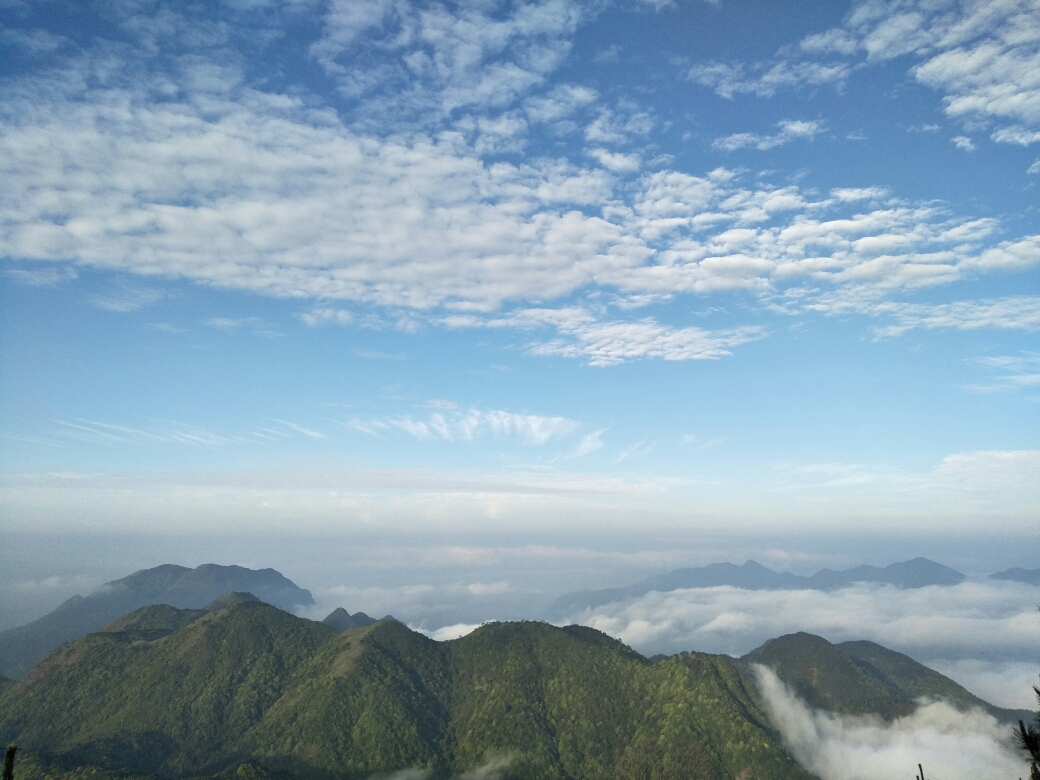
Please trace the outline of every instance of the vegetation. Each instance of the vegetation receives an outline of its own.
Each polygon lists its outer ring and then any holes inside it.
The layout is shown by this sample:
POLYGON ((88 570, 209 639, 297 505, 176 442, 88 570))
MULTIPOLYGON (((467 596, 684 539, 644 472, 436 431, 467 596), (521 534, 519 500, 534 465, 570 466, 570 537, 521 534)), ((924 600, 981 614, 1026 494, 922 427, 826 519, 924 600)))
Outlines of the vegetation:
POLYGON ((165 604, 180 608, 199 609, 230 591, 250 591, 251 596, 286 609, 313 604, 312 595, 272 569, 252 570, 236 566, 202 565, 194 569, 168 564, 137 572, 110 583, 86 597, 75 595, 46 616, 28 624, 0 632, 0 674, 20 680, 45 655, 65 643, 96 631, 117 618, 147 605, 165 604))
MULTIPOLYGON (((1016 738, 1021 748, 1026 752, 1030 766, 1030 780, 1040 780, 1040 708, 1029 719, 1028 726, 1025 718, 1019 720, 1016 738)), ((1038 705, 1040 705, 1040 688, 1033 686, 1038 705)))
POLYGON ((223 780, 269 780, 292 777, 331 780, 420 767, 441 778, 498 762, 509 778, 647 780, 674 778, 810 779, 783 749, 762 712, 757 694, 728 658, 690 652, 652 664, 619 642, 591 629, 532 623, 489 624, 459 640, 439 644, 391 620, 342 632, 259 603, 242 602, 206 613, 149 606, 51 654, 26 678, 0 693, 0 738, 15 739, 29 752, 18 780, 110 780, 140 777, 188 778, 217 775, 223 780))
POLYGON ((982 708, 1002 722, 1014 724, 1027 712, 996 707, 978 698, 950 679, 906 656, 869 641, 854 641, 833 645, 821 637, 806 633, 796 633, 772 640, 740 659, 745 671, 749 663, 761 663, 773 669, 781 680, 813 707, 848 714, 877 714, 889 719, 912 713, 919 698, 942 699, 961 709, 982 708))

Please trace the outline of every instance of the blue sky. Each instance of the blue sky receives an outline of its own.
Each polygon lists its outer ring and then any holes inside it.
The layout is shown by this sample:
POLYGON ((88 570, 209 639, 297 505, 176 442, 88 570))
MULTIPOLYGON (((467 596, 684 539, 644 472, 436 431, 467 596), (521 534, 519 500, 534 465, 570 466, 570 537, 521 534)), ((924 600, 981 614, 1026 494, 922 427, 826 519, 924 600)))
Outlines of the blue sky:
POLYGON ((3 0, 0 79, 0 502, 10 530, 346 533, 367 528, 526 533, 758 532, 1001 535, 1034 539, 1040 502, 1040 214, 1040 6, 1035 2, 569 2, 395 2, 387 0, 63 3, 3 0))

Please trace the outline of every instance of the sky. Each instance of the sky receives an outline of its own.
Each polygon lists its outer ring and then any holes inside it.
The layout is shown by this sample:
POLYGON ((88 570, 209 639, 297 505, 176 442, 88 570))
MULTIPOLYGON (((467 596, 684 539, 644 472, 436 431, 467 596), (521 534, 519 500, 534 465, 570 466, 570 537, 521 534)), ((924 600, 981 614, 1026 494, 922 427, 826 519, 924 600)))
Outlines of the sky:
MULTIPOLYGON (((5 628, 37 616, 70 595, 158 562, 268 565, 350 610, 403 610, 430 631, 528 613, 568 589, 623 585, 668 568, 750 558, 799 573, 928 555, 975 577, 1040 559, 1040 4, 1036 0, 808 2, 653 0, 406 2, 402 0, 225 0, 219 2, 0 0, 0 531, 5 628)), ((1040 599, 1022 590, 1000 615, 1025 615, 1040 599)), ((637 642, 624 615, 589 616, 637 642)), ((697 636, 657 632, 670 648, 697 636)), ((980 606, 992 595, 964 591, 962 603, 980 606)), ((966 675, 971 652, 946 658, 966 675)))

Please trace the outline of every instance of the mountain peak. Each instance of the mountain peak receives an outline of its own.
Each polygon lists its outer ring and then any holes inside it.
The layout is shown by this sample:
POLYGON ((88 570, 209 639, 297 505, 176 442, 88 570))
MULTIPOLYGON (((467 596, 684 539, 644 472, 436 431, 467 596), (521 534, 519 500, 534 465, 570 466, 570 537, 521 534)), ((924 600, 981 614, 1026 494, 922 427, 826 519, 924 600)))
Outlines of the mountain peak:
POLYGON ((312 593, 299 587, 274 569, 253 570, 243 567, 207 563, 193 569, 173 564, 166 564, 134 572, 126 577, 108 583, 86 597, 74 596, 47 615, 31 623, 0 633, 0 673, 13 678, 22 678, 35 663, 56 647, 97 630, 122 616, 149 605, 164 604, 181 609, 202 609, 229 593, 249 594, 254 598, 285 610, 314 604, 312 593))

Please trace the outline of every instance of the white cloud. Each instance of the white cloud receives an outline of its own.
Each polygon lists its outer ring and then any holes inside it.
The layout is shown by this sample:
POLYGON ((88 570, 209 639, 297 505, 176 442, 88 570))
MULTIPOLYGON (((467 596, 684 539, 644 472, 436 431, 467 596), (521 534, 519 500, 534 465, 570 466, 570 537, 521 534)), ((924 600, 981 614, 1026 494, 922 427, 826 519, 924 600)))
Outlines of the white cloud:
POLYGON ((854 202, 862 200, 874 200, 886 197, 890 194, 888 189, 880 187, 868 187, 866 188, 836 188, 831 190, 831 195, 840 201, 845 202, 854 202))
POLYGON ((610 151, 600 148, 593 148, 588 150, 588 155, 594 158, 605 168, 617 173, 631 173, 639 170, 640 164, 640 158, 638 154, 624 154, 610 151))
POLYGON ((909 56, 916 61, 909 71, 916 80, 942 93, 947 116, 971 122, 995 123, 994 141, 1027 145, 1040 139, 1040 73, 1035 65, 1040 53, 1040 6, 1028 0, 985 3, 968 0, 937 0, 925 4, 912 0, 860 0, 841 26, 806 36, 797 47, 784 47, 770 60, 748 64, 715 62, 698 63, 689 71, 688 78, 713 89, 727 99, 739 93, 770 97, 780 89, 828 84, 842 86, 854 68, 909 56))
POLYGON ((687 74, 687 79, 712 89, 723 98, 731 99, 738 94, 750 94, 762 97, 770 97, 782 89, 803 86, 842 85, 849 77, 852 69, 843 62, 819 63, 779 59, 773 62, 758 62, 748 68, 742 63, 709 62, 694 65, 687 74))
MULTIPOLYGON (((802 630, 819 635, 833 642, 866 639, 907 654, 924 664, 948 664, 945 668, 956 671, 955 661, 975 660, 972 674, 953 678, 966 685, 996 667, 983 667, 982 662, 999 664, 1035 662, 1035 647, 1040 638, 1040 623, 1036 616, 1037 588, 1017 583, 970 580, 960 585, 903 590, 890 586, 862 584, 834 591, 753 591, 724 587, 659 592, 565 616, 569 620, 596 628, 621 639, 645 654, 690 650, 743 655, 773 637, 802 630)), ((1008 707, 1021 703, 1020 694, 1008 699, 996 699, 990 703, 1008 707)))
POLYGON ((425 634, 435 641, 445 641, 457 639, 467 635, 480 628, 481 624, 455 624, 430 631, 420 627, 413 627, 411 628, 425 634))
POLYGON ((353 314, 348 310, 326 307, 313 309, 307 312, 301 313, 299 316, 302 322, 308 326, 315 327, 327 324, 349 325, 355 320, 353 314))
POLYGON ((1036 159, 1027 170, 1027 174, 1040 174, 1040 159, 1036 159))
POLYGON ((323 434, 314 430, 286 420, 274 420, 278 423, 295 432, 310 438, 314 438, 323 439, 327 437, 323 434))
POLYGON ((523 445, 542 446, 554 439, 563 437, 571 433, 577 426, 576 422, 567 418, 513 413, 500 410, 484 411, 472 408, 465 412, 455 412, 448 410, 434 412, 424 419, 405 416, 365 419, 351 419, 344 422, 347 426, 371 435, 379 435, 396 431, 405 433, 417 439, 472 442, 486 436, 501 440, 514 440, 523 445))
POLYGON ((155 289, 136 287, 127 283, 109 292, 93 294, 88 297, 88 301, 92 306, 107 311, 121 313, 133 312, 150 306, 162 299, 165 295, 160 291, 155 289))
MULTIPOLYGON (((305 324, 348 323, 353 315, 339 301, 396 308, 402 330, 424 323, 415 310, 448 309, 469 317, 477 312, 517 327, 573 295, 606 288, 617 301, 660 300, 682 294, 741 289, 773 305, 780 296, 827 313, 838 299, 863 307, 898 292, 1040 264, 1038 237, 993 244, 1001 223, 952 215, 935 204, 902 203, 877 187, 837 188, 826 199, 795 185, 771 187, 749 175, 721 169, 698 177, 668 169, 640 175, 642 159, 623 145, 650 132, 655 120, 636 105, 620 101, 608 110, 593 89, 576 84, 534 88, 557 66, 584 11, 562 0, 548 0, 495 14, 482 4, 449 11, 394 2, 331 3, 322 39, 311 53, 361 106, 349 119, 300 97, 255 89, 232 58, 184 58, 161 74, 150 57, 170 44, 147 18, 134 19, 141 49, 102 47, 61 58, 55 67, 18 78, 7 95, 0 146, 0 252, 30 261, 57 262, 317 302, 298 316, 305 324), (595 117, 586 127, 588 166, 534 156, 519 164, 483 158, 526 143, 530 123, 556 123, 583 110, 595 117), (367 56, 394 72, 356 66, 367 56), (389 105, 423 119, 389 117, 389 105)), ((678 359, 717 357, 764 332, 755 326, 712 330, 575 315, 572 300, 560 308, 558 338, 529 345, 532 353, 572 355, 603 364, 644 356, 678 359)), ((774 63, 760 68, 712 64, 710 82, 768 94, 787 83, 841 81, 844 65, 774 63)), ((821 123, 789 121, 774 135, 732 137, 719 143, 762 145, 817 135, 821 123)), ((142 293, 97 298, 98 305, 127 308, 149 303, 142 293)), ((841 54, 849 44, 835 33, 802 48, 841 54)), ((234 330, 233 318, 214 318, 213 326, 234 330)))
POLYGON ((570 457, 577 458, 590 454, 603 448, 604 444, 601 438, 606 429, 601 429, 585 435, 570 457))
POLYGON ((37 268, 16 268, 4 269, 3 274, 16 283, 34 287, 43 287, 54 286, 74 280, 78 277, 74 269, 62 266, 52 267, 44 266, 37 268))
POLYGON ((565 0, 549 0, 519 5, 501 14, 492 5, 464 4, 452 12, 444 6, 374 0, 358 3, 353 0, 337 0, 329 5, 323 37, 311 47, 312 54, 348 95, 369 98, 369 110, 395 116, 406 113, 413 117, 445 115, 461 107, 494 107, 510 103, 544 80, 545 75, 557 67, 570 49, 570 38, 584 15, 582 5, 565 0))
POLYGON ((785 120, 778 123, 780 130, 776 135, 762 135, 751 133, 740 133, 715 139, 712 144, 713 148, 720 151, 730 152, 749 147, 764 151, 789 143, 795 140, 812 140, 822 129, 822 123, 817 121, 791 120, 785 120))
POLYGON ((486 319, 467 317, 445 318, 444 324, 455 327, 478 327, 527 329, 552 326, 561 338, 528 344, 528 349, 532 354, 584 358, 593 366, 609 366, 633 359, 655 357, 667 360, 691 360, 716 359, 729 355, 731 348, 766 337, 765 329, 757 325, 714 331, 693 327, 677 328, 659 323, 650 318, 634 321, 599 321, 587 310, 576 307, 557 309, 521 309, 503 317, 486 319))
POLYGON ((965 136, 956 136, 951 139, 951 141, 957 148, 967 152, 972 152, 976 149, 974 142, 969 138, 965 136))
POLYGON ((239 318, 229 317, 214 317, 206 320, 205 324, 209 326, 228 333, 233 332, 242 328, 255 328, 263 325, 263 318, 255 317, 243 317, 239 318))
MULTIPOLYGON (((1026 296, 1012 296, 994 300, 961 301, 945 304, 914 304, 895 302, 886 302, 869 306, 864 310, 874 316, 891 318, 895 322, 890 325, 877 327, 874 332, 881 337, 897 336, 913 329, 939 329, 972 330, 987 328, 1006 330, 1040 330, 1040 297, 1026 296)), ((825 303, 820 308, 830 308, 836 312, 842 308, 840 304, 831 307, 825 303)))
POLYGON ((598 96, 594 89, 580 85, 572 84, 561 84, 554 87, 545 95, 531 97, 525 100, 524 109, 529 119, 534 122, 549 123, 557 122, 568 117, 581 109, 594 103, 598 96))
POLYGON ((943 702, 921 704, 913 714, 887 722, 875 717, 842 716, 810 709, 791 692, 771 670, 758 664, 755 668, 759 687, 771 721, 780 731, 785 745, 800 764, 823 780, 884 780, 905 775, 922 765, 926 777, 936 776, 948 780, 1001 780, 1021 774, 1024 763, 1008 740, 1008 728, 983 711, 962 712, 943 702))
POLYGON ((970 385, 964 389, 978 393, 1011 392, 1040 388, 1040 353, 1026 351, 1016 355, 992 356, 982 357, 966 361, 971 364, 988 370, 991 374, 989 381, 970 385))

